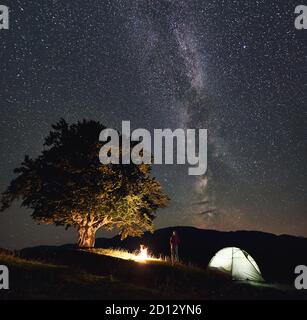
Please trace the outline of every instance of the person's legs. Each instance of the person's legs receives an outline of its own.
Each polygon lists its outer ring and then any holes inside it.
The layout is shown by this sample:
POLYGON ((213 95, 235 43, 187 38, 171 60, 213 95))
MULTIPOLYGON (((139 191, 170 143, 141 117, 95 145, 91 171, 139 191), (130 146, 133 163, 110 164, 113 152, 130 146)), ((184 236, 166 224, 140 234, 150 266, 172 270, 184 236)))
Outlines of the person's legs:
POLYGON ((174 247, 175 246, 171 245, 171 263, 174 264, 175 256, 174 247))
POLYGON ((178 246, 177 244, 175 247, 175 256, 176 262, 179 262, 178 246))

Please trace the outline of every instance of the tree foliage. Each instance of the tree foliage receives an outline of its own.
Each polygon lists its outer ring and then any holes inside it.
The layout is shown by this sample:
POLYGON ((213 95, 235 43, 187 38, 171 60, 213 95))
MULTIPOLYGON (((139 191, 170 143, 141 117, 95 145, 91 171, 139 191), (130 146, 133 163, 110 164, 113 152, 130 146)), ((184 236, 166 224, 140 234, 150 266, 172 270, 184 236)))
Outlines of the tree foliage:
MULTIPOLYGON (((51 127, 53 128, 45 140, 43 152, 35 160, 26 155, 20 166, 13 171, 19 176, 12 180, 6 191, 2 193, 1 204, 1 212, 9 207, 15 199, 20 199, 22 206, 32 209, 32 217, 39 223, 78 227, 79 233, 79 243, 82 247, 82 238, 87 229, 92 229, 91 234, 95 234, 96 230, 102 227, 110 230, 116 228, 124 239, 127 235, 140 236, 145 230, 153 231, 153 222, 158 208, 163 207, 167 204, 168 198, 163 192, 159 183, 151 174, 151 165, 119 164, 101 165, 98 155, 103 143, 98 140, 100 132, 105 128, 102 124, 96 121, 84 121, 69 125, 65 120, 61 120, 51 127)), ((92 246, 92 242, 87 246, 92 246)))

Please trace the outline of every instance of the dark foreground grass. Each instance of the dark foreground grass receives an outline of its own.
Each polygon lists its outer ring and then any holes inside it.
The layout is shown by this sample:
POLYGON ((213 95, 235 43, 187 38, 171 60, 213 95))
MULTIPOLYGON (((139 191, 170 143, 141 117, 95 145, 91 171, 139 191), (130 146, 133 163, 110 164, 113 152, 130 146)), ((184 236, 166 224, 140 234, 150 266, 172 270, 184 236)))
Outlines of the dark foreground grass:
POLYGON ((140 299, 157 299, 161 297, 161 293, 153 290, 138 287, 131 284, 119 282, 111 276, 101 276, 88 273, 80 269, 72 267, 40 262, 33 260, 26 260, 12 255, 4 254, 0 254, 0 263, 8 266, 10 273, 10 290, 0 290, 0 300, 15 299, 21 300, 38 299, 59 299, 63 300, 86 299, 127 299, 131 298, 140 299))
POLYGON ((19 252, 19 257, 6 254, 0 254, 0 263, 8 266, 10 270, 10 290, 6 292, 3 289, 0 293, 0 299, 303 299, 307 297, 303 293, 290 288, 281 288, 275 285, 253 285, 246 283, 240 283, 231 281, 220 274, 209 272, 203 269, 182 265, 172 266, 171 264, 158 261, 143 263, 106 256, 94 252, 62 247, 39 247, 26 249, 19 252))

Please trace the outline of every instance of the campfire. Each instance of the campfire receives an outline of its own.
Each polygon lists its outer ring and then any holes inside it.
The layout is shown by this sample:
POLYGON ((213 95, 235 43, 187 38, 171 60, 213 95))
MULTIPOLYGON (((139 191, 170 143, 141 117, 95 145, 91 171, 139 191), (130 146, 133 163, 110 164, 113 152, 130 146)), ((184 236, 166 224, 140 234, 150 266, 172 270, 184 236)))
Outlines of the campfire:
POLYGON ((122 249, 110 249, 112 248, 106 249, 102 249, 104 248, 98 249, 91 249, 91 251, 96 252, 94 253, 110 256, 121 259, 128 260, 132 260, 141 263, 145 263, 148 261, 162 261, 162 259, 161 258, 157 258, 150 254, 148 249, 145 245, 141 244, 139 250, 136 251, 132 253, 126 250, 122 249))
POLYGON ((137 254, 136 259, 137 261, 141 261, 145 262, 148 258, 149 260, 148 252, 148 248, 143 245, 140 245, 140 251, 138 255, 137 254))

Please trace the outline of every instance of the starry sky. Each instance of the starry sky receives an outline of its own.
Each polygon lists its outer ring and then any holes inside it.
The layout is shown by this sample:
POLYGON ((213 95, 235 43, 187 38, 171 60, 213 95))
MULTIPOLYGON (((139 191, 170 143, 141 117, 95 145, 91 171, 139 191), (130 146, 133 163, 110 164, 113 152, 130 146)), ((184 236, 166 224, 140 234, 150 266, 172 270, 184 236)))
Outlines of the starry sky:
MULTIPOLYGON (((93 0, 86 1, 76 0, 22 0, 4 1, 0 2, 10 7, 10 30, 0 30, 0 188, 2 192, 14 176, 12 171, 22 160, 25 153, 33 157, 40 153, 44 138, 48 133, 52 124, 62 117, 71 122, 86 119, 95 119, 112 128, 121 128, 121 121, 130 119, 132 128, 145 128, 151 131, 155 128, 208 128, 208 173, 203 176, 189 176, 185 165, 154 165, 153 172, 171 198, 169 207, 160 211, 155 223, 156 227, 186 225, 219 230, 257 230, 281 234, 307 235, 307 31, 294 29, 294 8, 301 3, 290 0, 93 0)), ((0 247, 15 248, 41 244, 58 244, 76 241, 76 232, 59 227, 36 225, 29 216, 30 212, 16 204, 0 215, 0 247)), ((110 236, 101 230, 97 236, 110 236)))

